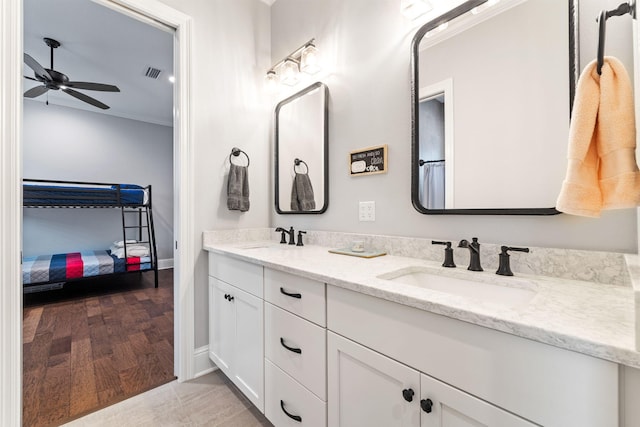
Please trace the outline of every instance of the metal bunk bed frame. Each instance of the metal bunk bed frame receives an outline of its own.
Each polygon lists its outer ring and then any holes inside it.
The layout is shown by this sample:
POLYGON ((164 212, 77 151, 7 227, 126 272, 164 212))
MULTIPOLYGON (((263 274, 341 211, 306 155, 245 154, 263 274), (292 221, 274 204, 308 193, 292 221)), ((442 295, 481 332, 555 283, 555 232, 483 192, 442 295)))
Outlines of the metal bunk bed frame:
MULTIPOLYGON (((35 179, 23 179, 23 186, 32 183, 36 184, 29 189, 29 197, 23 201, 23 207, 32 208, 67 208, 112 209, 117 208, 121 209, 125 271, 86 277, 64 280, 69 282, 78 280, 119 275, 137 272, 154 271, 154 286, 158 289, 158 268, 157 251, 152 206, 152 186, 150 185, 140 188, 147 193, 147 201, 136 202, 124 197, 125 184, 35 179), (127 263, 127 231, 131 229, 138 229, 138 241, 134 244, 144 244, 149 246, 151 265, 150 269, 126 271, 131 264, 127 263), (55 186, 64 185, 64 196, 52 194, 52 187, 41 186, 37 184, 50 184, 55 186), (137 214, 138 220, 136 225, 130 225, 128 215, 132 213, 137 214), (143 240, 143 230, 146 230, 147 241, 143 240), (97 203, 87 203, 88 197, 97 203), (100 186, 100 188, 82 187, 83 186, 100 186)), ((44 285, 60 281, 51 281, 42 283, 34 283, 28 287, 44 285)))

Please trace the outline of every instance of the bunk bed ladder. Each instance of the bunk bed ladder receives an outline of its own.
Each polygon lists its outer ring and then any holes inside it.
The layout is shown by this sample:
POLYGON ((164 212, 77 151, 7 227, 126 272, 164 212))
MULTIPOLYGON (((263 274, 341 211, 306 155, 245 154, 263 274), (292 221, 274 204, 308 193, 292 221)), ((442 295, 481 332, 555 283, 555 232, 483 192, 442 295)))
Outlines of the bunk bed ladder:
POLYGON ((158 288, 158 267, 156 246, 152 210, 150 205, 143 207, 132 207, 122 206, 121 209, 122 216, 123 236, 125 259, 128 259, 127 246, 128 235, 127 230, 136 229, 137 233, 136 239, 138 244, 148 245, 152 268, 154 271, 154 280, 155 288, 158 288), (137 223, 134 225, 129 225, 127 215, 132 213, 137 215, 137 223))

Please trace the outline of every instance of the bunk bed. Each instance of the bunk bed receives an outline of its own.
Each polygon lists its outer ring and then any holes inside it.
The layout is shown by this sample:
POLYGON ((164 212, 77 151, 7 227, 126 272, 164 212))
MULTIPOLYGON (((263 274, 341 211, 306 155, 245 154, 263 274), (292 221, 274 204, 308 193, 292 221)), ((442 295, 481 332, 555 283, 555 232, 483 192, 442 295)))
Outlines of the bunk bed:
POLYGON ((154 287, 158 288, 158 271, 155 232, 153 222, 151 185, 143 187, 138 185, 69 181, 62 181, 23 179, 23 208, 53 208, 120 209, 122 219, 122 240, 118 243, 119 249, 83 251, 69 253, 24 257, 22 265, 23 271, 23 287, 25 292, 58 288, 67 282, 90 278, 138 272, 154 271, 154 287), (130 238, 133 231, 135 239, 130 238))

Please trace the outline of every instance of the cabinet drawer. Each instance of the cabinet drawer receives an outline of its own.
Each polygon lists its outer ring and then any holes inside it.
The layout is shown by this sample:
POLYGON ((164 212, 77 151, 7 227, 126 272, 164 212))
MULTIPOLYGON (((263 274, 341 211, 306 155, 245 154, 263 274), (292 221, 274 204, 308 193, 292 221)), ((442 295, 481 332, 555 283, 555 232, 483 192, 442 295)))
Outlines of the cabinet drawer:
POLYGON ((268 359, 315 394, 322 400, 326 401, 326 330, 301 318, 276 307, 266 302, 265 307, 265 354, 268 359))
POLYGON ((258 265, 214 253, 209 253, 209 275, 223 281, 260 298, 263 298, 263 267, 258 265))
POLYGON ((265 360, 265 416, 277 427, 299 426, 312 427, 326 427, 326 403, 322 401, 312 393, 306 389, 268 360, 265 360))
POLYGON ((325 287, 324 283, 294 275, 270 269, 265 269, 264 273, 265 289, 265 300, 275 305, 304 318, 321 326, 326 326, 326 310, 325 287))
POLYGON ((614 363, 518 337, 512 335, 333 286, 327 286, 327 316, 329 329, 448 384, 540 425, 594 427, 618 425, 618 366, 614 363))

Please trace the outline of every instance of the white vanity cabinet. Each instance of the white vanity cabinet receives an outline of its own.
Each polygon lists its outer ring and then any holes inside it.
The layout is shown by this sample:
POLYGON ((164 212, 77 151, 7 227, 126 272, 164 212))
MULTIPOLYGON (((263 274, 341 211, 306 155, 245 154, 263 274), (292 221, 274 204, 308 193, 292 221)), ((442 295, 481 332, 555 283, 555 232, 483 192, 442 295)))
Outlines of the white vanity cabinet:
POLYGON ((419 400, 420 378, 419 372, 380 354, 328 331, 328 390, 330 404, 328 410, 329 425, 333 427, 364 426, 387 426, 420 427, 419 407, 414 403, 419 400), (414 404, 404 399, 404 393, 415 394, 410 397, 414 404))
POLYGON ((285 426, 326 427, 326 422, 326 311, 325 284, 298 276, 266 268, 264 272, 265 290, 265 416, 277 427, 285 426))
POLYGON ((537 425, 508 412, 424 374, 421 374, 420 401, 415 403, 420 405, 421 417, 421 427, 475 427, 480 426, 533 427, 537 425))
POLYGON ((383 355, 329 331, 328 335, 330 404, 329 409, 329 426, 345 426, 464 427, 485 426, 534 427, 534 424, 472 396, 383 355))
POLYGON ((216 254, 209 254, 209 357, 234 383, 260 411, 264 413, 264 350, 263 339, 264 335, 263 282, 263 267, 216 254))
POLYGON ((618 425, 618 366, 614 363, 554 347, 333 286, 327 286, 328 366, 328 400, 329 426, 365 425, 358 420, 371 421, 368 425, 427 426, 514 426, 543 425, 549 427, 564 427, 568 426, 597 427, 618 425), (431 399, 431 414, 420 409, 420 400, 431 399), (406 402, 403 390, 414 390, 413 402, 406 402))

